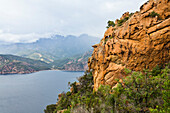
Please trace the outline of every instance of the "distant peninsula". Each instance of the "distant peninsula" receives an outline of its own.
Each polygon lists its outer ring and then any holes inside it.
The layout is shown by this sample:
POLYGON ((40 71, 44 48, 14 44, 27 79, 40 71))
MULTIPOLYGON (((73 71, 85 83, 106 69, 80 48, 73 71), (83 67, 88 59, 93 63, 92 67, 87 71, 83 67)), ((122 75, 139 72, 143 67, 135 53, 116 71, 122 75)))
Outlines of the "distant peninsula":
POLYGON ((45 70, 50 70, 50 65, 44 62, 39 60, 35 60, 31 59, 18 56, 10 55, 6 55, 0 54, 0 73, 1 75, 14 74, 26 74, 35 72, 45 70))

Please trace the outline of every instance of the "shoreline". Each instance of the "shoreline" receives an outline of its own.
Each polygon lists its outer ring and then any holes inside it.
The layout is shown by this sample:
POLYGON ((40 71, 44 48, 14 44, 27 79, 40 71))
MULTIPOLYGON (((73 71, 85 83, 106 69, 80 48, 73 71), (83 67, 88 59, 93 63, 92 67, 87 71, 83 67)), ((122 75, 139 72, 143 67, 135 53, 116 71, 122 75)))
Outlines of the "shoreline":
POLYGON ((84 71, 74 71, 64 70, 54 69, 50 69, 48 70, 44 70, 36 71, 28 73, 12 73, 0 74, 0 76, 14 75, 23 75, 35 73, 45 71, 57 71, 70 72, 86 72, 84 71))

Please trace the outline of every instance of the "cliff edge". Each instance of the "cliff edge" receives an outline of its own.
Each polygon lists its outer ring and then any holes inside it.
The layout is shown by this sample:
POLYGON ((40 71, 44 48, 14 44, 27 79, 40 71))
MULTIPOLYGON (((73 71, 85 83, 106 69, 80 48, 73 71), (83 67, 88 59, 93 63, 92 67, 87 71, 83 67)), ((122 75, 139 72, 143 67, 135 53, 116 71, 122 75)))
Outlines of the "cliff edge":
POLYGON ((151 69, 157 65, 164 63, 166 63, 170 61, 170 32, 169 33, 170 27, 170 4, 169 0, 150 0, 144 4, 140 7, 140 11, 138 11, 133 14, 129 14, 129 12, 125 12, 120 19, 115 21, 115 26, 108 28, 103 37, 100 43, 93 46, 94 50, 92 55, 88 61, 89 70, 93 70, 94 85, 94 89, 97 90, 101 84, 115 86, 117 82, 115 79, 120 79, 125 76, 122 72, 125 67, 134 71, 137 71, 145 69, 151 69))

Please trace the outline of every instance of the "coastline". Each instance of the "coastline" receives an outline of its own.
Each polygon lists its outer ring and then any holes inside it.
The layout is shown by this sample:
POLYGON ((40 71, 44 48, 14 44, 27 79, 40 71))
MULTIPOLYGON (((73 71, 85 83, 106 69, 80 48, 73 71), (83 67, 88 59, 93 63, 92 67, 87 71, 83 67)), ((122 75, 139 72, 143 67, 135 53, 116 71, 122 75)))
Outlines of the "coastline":
POLYGON ((49 70, 44 70, 36 71, 28 73, 12 73, 0 74, 0 76, 14 75, 23 75, 35 73, 45 71, 57 71, 70 72, 86 72, 84 71, 74 71, 66 70, 52 69, 47 69, 49 70))

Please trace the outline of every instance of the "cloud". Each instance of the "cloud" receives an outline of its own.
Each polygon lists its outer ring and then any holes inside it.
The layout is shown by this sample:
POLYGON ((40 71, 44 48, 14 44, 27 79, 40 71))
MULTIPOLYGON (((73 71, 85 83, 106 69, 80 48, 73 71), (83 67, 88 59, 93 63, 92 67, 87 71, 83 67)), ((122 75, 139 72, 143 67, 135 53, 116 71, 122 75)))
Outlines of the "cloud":
MULTIPOLYGON (((40 38, 37 36, 52 33, 58 33, 62 35, 68 35, 70 34, 75 35, 79 35, 82 33, 86 33, 90 35, 102 37, 103 33, 104 33, 106 24, 108 20, 114 20, 122 15, 126 11, 135 11, 139 9, 140 5, 148 0, 0 0, 0 28, 4 34, 0 31, 1 35, 4 35, 7 39, 7 37, 11 40, 15 42, 29 40, 34 40, 40 38)), ((4 41, 8 41, 5 38, 4 41)), ((0 39, 3 40, 3 38, 0 39)))
POLYGON ((0 42, 15 43, 20 43, 18 42, 27 43, 34 42, 40 38, 48 38, 52 35, 54 35, 52 33, 42 34, 37 34, 33 33, 27 34, 19 34, 5 33, 1 32, 0 35, 0 42))

